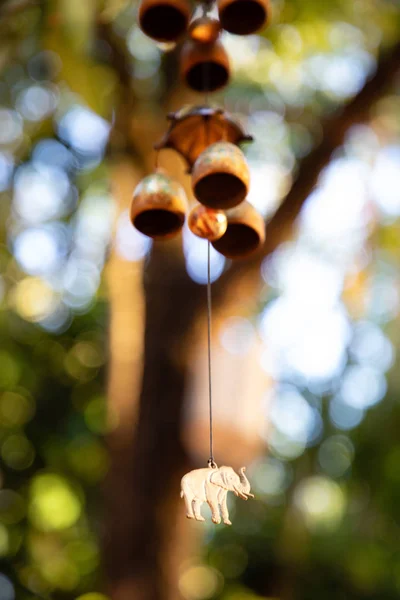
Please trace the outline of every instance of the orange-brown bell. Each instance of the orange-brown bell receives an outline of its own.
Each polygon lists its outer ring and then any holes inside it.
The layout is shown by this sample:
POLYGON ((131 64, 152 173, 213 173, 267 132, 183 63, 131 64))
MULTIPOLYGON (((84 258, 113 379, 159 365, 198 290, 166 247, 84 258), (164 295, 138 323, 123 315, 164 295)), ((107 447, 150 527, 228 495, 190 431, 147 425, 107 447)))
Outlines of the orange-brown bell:
POLYGON ((231 33, 239 35, 247 35, 252 34, 260 30, 267 22, 270 12, 270 7, 269 0, 218 0, 218 8, 220 20, 222 28, 231 33))
POLYGON ((196 19, 191 23, 189 30, 189 34, 192 40, 203 44, 207 44, 215 42, 218 38, 220 33, 221 28, 220 23, 217 19, 213 19, 207 16, 203 16, 196 19))
POLYGON ((168 176, 162 173, 155 173, 143 179, 137 187, 134 192, 130 215, 132 224, 143 234, 153 238, 167 238, 172 237, 180 231, 184 223, 187 206, 187 201, 185 193, 181 185, 168 176))
POLYGON ((180 60, 180 69, 182 78, 190 88, 198 92, 213 92, 224 87, 228 83, 230 76, 230 71, 229 58, 221 42, 218 40, 212 43, 202 43, 189 39, 183 44, 180 60))
POLYGON ((143 32, 151 38, 159 42, 173 42, 177 40, 186 32, 191 14, 191 9, 189 0, 141 0, 139 11, 139 24, 143 32))
POLYGON ((234 259, 245 257, 252 253, 262 246, 265 240, 265 222, 261 215, 249 202, 245 201, 237 207, 226 212, 228 224, 225 234, 218 240, 213 243, 213 247, 225 257, 234 259))
POLYGON ((191 211, 188 218, 188 226, 192 233, 201 238, 210 241, 215 241, 222 237, 226 231, 227 227, 227 218, 224 212, 222 211, 210 209, 198 203, 191 211))
POLYGON ((160 142, 155 145, 155 149, 171 148, 178 152, 187 161, 190 171, 201 153, 210 145, 222 140, 238 145, 244 142, 253 140, 252 136, 246 134, 241 124, 221 108, 213 108, 209 106, 189 106, 168 115, 170 126, 160 142))
POLYGON ((228 209, 236 206, 246 198, 250 181, 250 172, 242 151, 232 143, 224 142, 218 142, 208 147, 198 158, 194 165, 192 173, 192 185, 194 194, 198 201, 210 208, 217 209, 228 209))

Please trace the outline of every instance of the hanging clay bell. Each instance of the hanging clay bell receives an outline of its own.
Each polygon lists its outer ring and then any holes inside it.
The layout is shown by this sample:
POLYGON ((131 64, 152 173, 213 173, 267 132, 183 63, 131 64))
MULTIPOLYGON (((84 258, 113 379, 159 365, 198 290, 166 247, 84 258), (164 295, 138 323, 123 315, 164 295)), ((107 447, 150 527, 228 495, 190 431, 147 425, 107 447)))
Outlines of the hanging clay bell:
POLYGON ((144 178, 136 188, 134 192, 130 215, 131 221, 135 228, 143 234, 152 238, 167 238, 172 237, 180 231, 184 223, 187 206, 187 200, 184 190, 180 184, 165 174, 158 172, 144 178))
POLYGON ((220 23, 217 19, 213 19, 207 16, 203 16, 196 19, 192 22, 189 28, 189 35, 192 40, 199 43, 205 44, 209 44, 214 42, 218 39, 221 29, 220 23))
POLYGON ((191 12, 191 8, 189 0, 142 0, 139 9, 139 24, 143 32, 151 38, 159 42, 174 42, 180 38, 187 30, 191 12))
POLYGON ((189 39, 183 45, 180 60, 180 65, 181 77, 192 90, 199 92, 213 92, 224 87, 229 82, 230 72, 229 58, 225 49, 221 42, 217 40, 211 43, 202 43, 189 39))
POLYGON ((227 227, 227 218, 224 212, 222 211, 210 209, 198 203, 191 211, 188 218, 188 225, 191 232, 198 237, 211 241, 215 241, 222 237, 226 231, 227 227))
POLYGON ((194 194, 198 201, 210 208, 217 209, 228 209, 236 206, 244 200, 248 191, 250 180, 250 172, 244 156, 241 150, 233 144, 228 142, 218 142, 211 145, 199 156, 194 165, 192 173, 192 185, 194 194))
POLYGON ((269 0, 218 0, 218 7, 219 15, 222 28, 231 33, 239 35, 247 35, 255 33, 264 27, 267 21, 270 13, 270 7, 269 0))
POLYGON ((213 243, 213 247, 224 256, 232 259, 245 257, 255 251, 262 246, 265 240, 265 222, 261 215, 247 200, 235 208, 230 210, 226 213, 228 224, 225 234, 218 240, 213 243))
POLYGON ((189 106, 167 116, 171 124, 160 142, 155 145, 155 149, 172 148, 186 160, 190 171, 198 157, 209 145, 221 140, 233 143, 237 145, 254 140, 245 132, 240 122, 234 118, 221 108, 215 108, 208 106, 189 106))

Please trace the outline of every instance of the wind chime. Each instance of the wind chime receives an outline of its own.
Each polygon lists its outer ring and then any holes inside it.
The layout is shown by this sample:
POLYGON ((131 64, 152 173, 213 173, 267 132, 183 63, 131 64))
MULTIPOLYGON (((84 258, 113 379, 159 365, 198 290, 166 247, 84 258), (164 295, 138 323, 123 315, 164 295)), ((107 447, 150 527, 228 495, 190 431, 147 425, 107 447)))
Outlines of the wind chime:
MULTIPOLYGON (((211 300, 210 245, 226 257, 232 259, 248 256, 262 245, 265 239, 265 226, 263 218, 246 199, 250 182, 250 172, 239 144, 252 141, 252 137, 246 134, 240 124, 222 108, 209 106, 207 100, 204 105, 186 108, 168 115, 169 127, 163 138, 155 147, 157 154, 163 149, 172 148, 186 160, 191 177, 193 193, 198 202, 188 214, 188 227, 195 235, 208 241, 207 268, 208 345, 210 440, 210 456, 206 468, 194 470, 184 476, 181 482, 181 495, 185 500, 188 518, 204 521, 200 511, 202 503, 207 502, 211 509, 213 523, 231 524, 226 502, 228 490, 246 500, 253 496, 243 466, 238 475, 231 467, 223 466, 218 468, 213 455, 211 350, 211 300)), ((207 95, 226 86, 230 77, 229 57, 220 39, 222 29, 237 35, 253 34, 263 28, 270 15, 269 0, 217 0, 218 19, 209 14, 215 11, 215 0, 202 1, 202 16, 192 18, 192 0, 142 0, 139 9, 139 23, 143 33, 158 42, 167 43, 183 40, 180 52, 180 76, 187 86, 193 90, 207 95)), ((156 167, 155 172, 144 178, 134 191, 131 209, 131 221, 135 228, 143 234, 155 239, 168 239, 180 233, 189 208, 183 187, 164 172, 156 167)))

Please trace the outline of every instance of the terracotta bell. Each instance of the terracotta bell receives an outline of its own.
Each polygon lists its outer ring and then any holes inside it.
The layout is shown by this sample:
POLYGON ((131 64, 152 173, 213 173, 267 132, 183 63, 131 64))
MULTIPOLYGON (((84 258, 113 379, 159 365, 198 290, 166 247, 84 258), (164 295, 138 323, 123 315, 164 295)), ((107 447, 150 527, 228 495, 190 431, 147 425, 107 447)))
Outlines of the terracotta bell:
POLYGON ((152 238, 168 238, 178 234, 184 224, 187 207, 187 200, 184 190, 180 184, 167 175, 159 172, 157 172, 144 178, 136 188, 134 192, 130 215, 131 221, 135 228, 143 234, 152 238))
POLYGON ((228 83, 230 76, 230 71, 229 58, 225 49, 221 42, 217 40, 211 43, 203 43, 189 39, 183 45, 180 60, 180 65, 181 77, 192 90, 199 92, 213 92, 224 87, 228 83))
POLYGON ((233 259, 245 257, 254 252, 262 246, 265 240, 265 223, 261 214, 247 201, 226 212, 228 224, 225 234, 218 240, 213 243, 213 247, 225 257, 233 259))
POLYGON ((198 203, 191 211, 188 218, 188 225, 191 232, 198 237, 211 241, 215 241, 222 237, 226 231, 227 227, 227 217, 223 211, 210 209, 198 203))
POLYGON ((191 13, 191 6, 189 0, 141 0, 139 11, 139 24, 143 32, 151 38, 159 42, 174 42, 180 38, 187 30, 191 13))
POLYGON ((205 44, 209 44, 214 42, 218 39, 221 29, 220 23, 217 19, 213 19, 207 16, 203 16, 196 19, 190 24, 189 31, 189 35, 192 40, 199 43, 205 44))
POLYGON ((192 173, 192 185, 194 194, 198 201, 210 208, 217 209, 228 209, 236 206, 246 198, 250 181, 250 172, 244 156, 241 150, 233 144, 228 142, 218 142, 208 147, 198 158, 194 165, 192 173))
POLYGON ((231 33, 239 35, 247 35, 255 33, 264 27, 267 21, 270 13, 270 5, 269 0, 218 0, 218 8, 220 20, 222 28, 231 33))
POLYGON ((253 140, 252 136, 247 134, 239 121, 234 118, 221 108, 215 108, 208 106, 188 106, 175 113, 171 113, 167 116, 170 122, 168 130, 160 142, 155 145, 155 149, 172 148, 186 160, 190 171, 199 156, 209 145, 222 140, 238 145, 244 142, 249 142, 253 140))

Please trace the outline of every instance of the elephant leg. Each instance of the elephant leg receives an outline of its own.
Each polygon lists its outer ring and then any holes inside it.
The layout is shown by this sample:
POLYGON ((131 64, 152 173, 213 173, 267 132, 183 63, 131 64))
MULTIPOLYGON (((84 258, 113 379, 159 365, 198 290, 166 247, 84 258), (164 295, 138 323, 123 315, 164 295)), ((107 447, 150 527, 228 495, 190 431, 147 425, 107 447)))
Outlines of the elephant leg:
POLYGON ((193 511, 193 497, 188 497, 185 493, 184 495, 184 499, 186 507, 187 512, 186 516, 190 519, 194 519, 195 517, 195 515, 193 511))
POLYGON ((199 501, 201 500, 195 498, 192 502, 194 515, 195 519, 199 521, 205 521, 204 516, 203 518, 200 511, 201 509, 202 501, 199 501))
POLYGON ((208 503, 211 509, 212 513, 212 521, 216 524, 220 524, 221 520, 219 509, 218 502, 213 500, 209 500, 208 503))
POLYGON ((229 518, 229 515, 227 505, 227 494, 225 493, 220 499, 221 512, 223 520, 223 521, 226 525, 230 525, 232 524, 229 518))
POLYGON ((218 495, 220 488, 210 483, 206 485, 206 494, 207 502, 210 507, 212 514, 212 520, 215 524, 219 524, 221 521, 219 509, 218 495))

